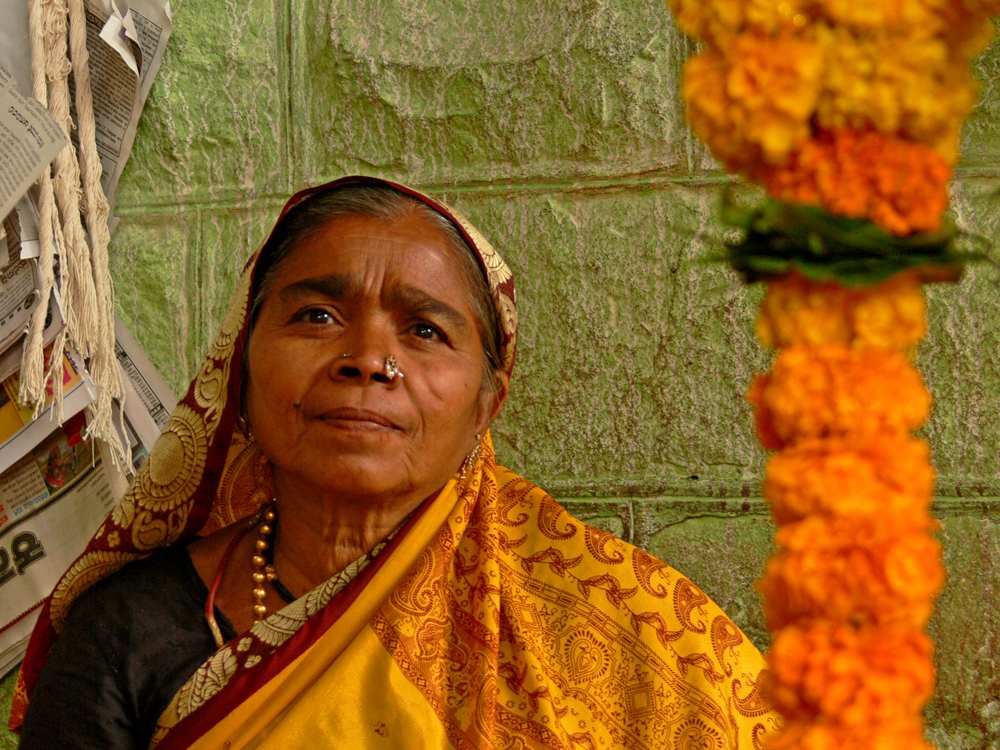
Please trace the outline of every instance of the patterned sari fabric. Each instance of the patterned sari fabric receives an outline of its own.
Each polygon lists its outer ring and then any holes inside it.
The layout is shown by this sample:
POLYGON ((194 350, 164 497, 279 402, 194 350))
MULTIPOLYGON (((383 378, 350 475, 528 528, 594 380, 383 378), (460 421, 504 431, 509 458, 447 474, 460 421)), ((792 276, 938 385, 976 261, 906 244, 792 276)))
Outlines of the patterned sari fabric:
MULTIPOLYGON (((456 477, 418 509, 390 538, 333 578, 226 644, 186 682, 160 719, 152 744, 158 748, 276 748, 313 746, 503 748, 755 748, 776 723, 761 696, 763 659, 737 627, 688 580, 642 551, 575 520, 541 490, 496 463, 488 434, 483 454, 465 479, 456 477)), ((218 529, 256 512, 272 496, 268 460, 235 429, 256 254, 248 263, 218 337, 131 489, 57 586, 42 610, 19 679, 9 725, 19 727, 32 688, 73 602, 96 581, 158 547, 218 529)), ((401 186, 395 186, 452 218, 477 254, 491 290, 503 341, 501 356, 508 374, 513 366, 517 319, 510 271, 472 226, 441 204, 401 186)), ((379 180, 350 178, 296 195, 286 208, 335 185, 379 180)))

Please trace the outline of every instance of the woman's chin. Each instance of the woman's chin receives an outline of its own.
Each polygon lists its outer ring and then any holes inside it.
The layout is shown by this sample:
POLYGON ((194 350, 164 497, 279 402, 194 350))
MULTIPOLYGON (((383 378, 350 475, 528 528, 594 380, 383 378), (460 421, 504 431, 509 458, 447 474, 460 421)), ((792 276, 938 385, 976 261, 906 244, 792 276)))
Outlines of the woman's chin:
POLYGON ((406 463, 400 456, 372 451, 367 452, 355 451, 350 453, 340 452, 335 456, 328 455, 321 461, 303 461, 292 467, 286 467, 297 485, 305 485, 331 498, 367 498, 373 500, 387 498, 403 503, 411 502, 419 495, 428 496, 438 489, 432 478, 413 477, 406 463))

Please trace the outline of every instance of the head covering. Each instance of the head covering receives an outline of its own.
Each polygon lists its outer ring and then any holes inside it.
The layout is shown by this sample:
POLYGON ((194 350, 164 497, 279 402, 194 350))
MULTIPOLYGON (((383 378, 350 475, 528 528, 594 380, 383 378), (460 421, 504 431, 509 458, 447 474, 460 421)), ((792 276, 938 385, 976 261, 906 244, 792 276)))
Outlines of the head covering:
MULTIPOLYGON (((265 241, 247 262, 219 332, 193 380, 121 503, 114 509, 44 603, 28 647, 16 687, 9 724, 12 730, 21 726, 31 690, 72 605, 92 584, 156 549, 226 526, 255 512, 272 498, 270 466, 256 444, 247 440, 235 426, 240 407, 240 372, 249 331, 252 296, 258 263, 265 241)), ((452 220, 476 257, 490 290, 501 335, 500 357, 505 372, 512 373, 517 341, 517 316, 512 273, 499 254, 465 218, 440 202, 406 186, 373 177, 353 176, 301 191, 286 203, 271 234, 278 230, 285 215, 297 205, 317 195, 353 185, 389 186, 419 201, 452 220)))

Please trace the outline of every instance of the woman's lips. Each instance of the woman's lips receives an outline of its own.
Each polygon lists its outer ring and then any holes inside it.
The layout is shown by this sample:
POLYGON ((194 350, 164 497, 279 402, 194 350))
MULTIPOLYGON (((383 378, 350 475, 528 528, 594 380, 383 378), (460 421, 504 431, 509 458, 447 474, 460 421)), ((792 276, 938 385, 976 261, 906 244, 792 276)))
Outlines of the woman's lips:
POLYGON ((393 422, 383 415, 375 411, 346 407, 341 407, 318 414, 318 418, 325 423, 346 429, 357 431, 376 431, 390 429, 399 429, 393 422))

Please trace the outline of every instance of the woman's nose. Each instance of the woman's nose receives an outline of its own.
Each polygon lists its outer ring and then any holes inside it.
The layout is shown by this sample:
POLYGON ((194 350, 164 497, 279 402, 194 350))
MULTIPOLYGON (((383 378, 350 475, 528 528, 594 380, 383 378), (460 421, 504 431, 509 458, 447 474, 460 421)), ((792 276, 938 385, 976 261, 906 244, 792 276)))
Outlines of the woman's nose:
POLYGON ((395 361, 391 344, 395 338, 384 331, 378 330, 378 326, 368 325, 357 331, 356 335, 342 338, 345 350, 339 352, 332 364, 332 377, 339 380, 356 380, 364 384, 371 382, 389 385, 399 381, 400 377, 392 365, 395 361))

